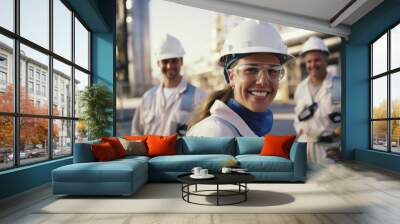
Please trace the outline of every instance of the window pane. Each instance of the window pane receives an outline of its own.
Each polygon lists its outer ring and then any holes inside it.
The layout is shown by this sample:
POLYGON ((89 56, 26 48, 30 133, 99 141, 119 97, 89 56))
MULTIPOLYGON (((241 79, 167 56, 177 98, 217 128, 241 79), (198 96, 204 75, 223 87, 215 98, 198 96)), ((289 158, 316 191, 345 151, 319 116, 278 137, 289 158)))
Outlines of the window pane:
POLYGON ((391 69, 394 69, 400 67, 400 24, 391 30, 391 69))
POLYGON ((53 61, 53 92, 52 90, 53 96, 53 115, 67 117, 72 117, 72 83, 71 66, 65 64, 55 59, 53 61))
POLYGON ((373 149, 384 151, 387 151, 387 121, 373 121, 372 124, 372 135, 373 145, 373 149))
POLYGON ((400 72, 398 72, 396 73, 391 75, 391 116, 394 117, 400 118, 400 93, 399 89, 400 85, 400 72))
POLYGON ((373 80, 373 97, 372 101, 373 107, 373 114, 372 118, 387 118, 387 77, 385 76, 373 80))
POLYGON ((0 116, 0 166, 0 170, 5 168, 12 167, 14 162, 13 149, 13 118, 9 116, 0 116))
POLYGON ((89 54, 88 50, 89 44, 89 34, 87 30, 86 29, 76 17, 75 20, 75 63, 86 69, 89 69, 89 54))
POLYGON ((39 118, 21 117, 20 120, 20 163, 25 164, 37 162, 43 160, 49 159, 48 152, 48 119, 39 118))
POLYGON ((49 42, 48 38, 49 38, 49 0, 34 0, 36 1, 28 0, 20 0, 20 31, 22 36, 34 42, 43 47, 48 48, 49 42))
POLYGON ((81 70, 75 69, 75 117, 79 117, 81 113, 81 109, 79 105, 80 101, 80 94, 85 88, 85 87, 89 85, 89 75, 80 71, 81 70))
POLYGON ((48 91, 48 56, 21 44, 20 83, 21 81, 20 96, 20 107, 21 113, 30 114, 35 114, 48 115, 48 106, 49 102, 48 91))
POLYGON ((14 112, 14 84, 13 61, 13 40, 2 35, 0 35, 0 111, 5 112, 14 112))
POLYGON ((88 140, 88 131, 86 123, 84 120, 78 120, 80 121, 75 121, 75 143, 79 142, 83 142, 88 140))
POLYGON ((395 120, 391 121, 391 151, 393 152, 400 153, 400 120, 395 120))
POLYGON ((14 31, 13 26, 13 19, 14 15, 13 4, 13 0, 1 0, 0 3, 0 26, 7 29, 11 31, 14 31))
POLYGON ((53 120, 53 157, 59 157, 72 154, 72 121, 68 120, 53 120))
POLYGON ((373 73, 374 77, 376 75, 387 71, 387 33, 380 38, 373 44, 372 63, 373 69, 373 73))
POLYGON ((71 52, 72 46, 71 42, 72 34, 72 23, 71 25, 72 12, 59 0, 53 0, 53 18, 54 16, 53 25, 53 51, 58 54, 70 60, 71 60, 71 52))

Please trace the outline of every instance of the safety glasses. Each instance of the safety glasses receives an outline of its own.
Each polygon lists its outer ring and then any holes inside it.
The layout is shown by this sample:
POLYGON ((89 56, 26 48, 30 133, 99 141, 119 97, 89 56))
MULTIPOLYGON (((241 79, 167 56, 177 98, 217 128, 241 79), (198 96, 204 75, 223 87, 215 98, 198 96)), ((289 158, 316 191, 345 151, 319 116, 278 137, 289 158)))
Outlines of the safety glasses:
POLYGON ((241 77, 245 79, 259 79, 261 74, 266 74, 270 80, 274 81, 278 81, 284 78, 284 70, 283 66, 279 65, 269 64, 243 64, 234 67, 234 68, 230 69, 241 77))

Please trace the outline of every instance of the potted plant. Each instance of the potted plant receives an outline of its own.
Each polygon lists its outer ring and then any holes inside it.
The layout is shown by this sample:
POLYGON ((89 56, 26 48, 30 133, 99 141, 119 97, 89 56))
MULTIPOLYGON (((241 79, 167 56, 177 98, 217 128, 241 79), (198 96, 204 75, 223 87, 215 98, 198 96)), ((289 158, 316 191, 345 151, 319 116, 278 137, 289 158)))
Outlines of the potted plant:
POLYGON ((96 84, 86 87, 80 94, 80 98, 79 105, 82 110, 81 119, 84 121, 80 121, 79 124, 83 124, 87 127, 88 135, 89 140, 91 140, 103 137, 110 136, 109 130, 112 124, 113 104, 113 97, 112 93, 109 88, 104 85, 100 84, 96 84))

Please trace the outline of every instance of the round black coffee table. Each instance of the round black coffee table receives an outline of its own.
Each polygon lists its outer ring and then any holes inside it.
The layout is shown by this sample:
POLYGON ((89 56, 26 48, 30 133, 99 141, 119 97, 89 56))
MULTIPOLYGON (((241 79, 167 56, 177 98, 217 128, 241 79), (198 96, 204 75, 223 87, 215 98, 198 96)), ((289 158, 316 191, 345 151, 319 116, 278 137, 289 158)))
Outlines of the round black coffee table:
POLYGON ((231 173, 225 174, 219 173, 213 174, 215 177, 211 179, 194 179, 190 177, 191 173, 187 174, 178 175, 177 180, 182 183, 182 199, 187 202, 190 203, 202 205, 217 205, 217 206, 238 204, 247 200, 247 193, 249 190, 246 184, 255 180, 255 178, 253 175, 246 173, 231 173), (190 196, 216 197, 216 204, 206 204, 194 202, 190 200, 190 196), (221 203, 221 197, 231 197, 234 196, 241 196, 239 200, 229 203, 221 203), (198 190, 196 185, 216 185, 216 190, 198 190), (237 190, 228 190, 220 189, 220 185, 234 185, 238 186, 237 190), (192 185, 196 186, 194 191, 190 191, 190 186, 194 186, 192 185), (205 194, 210 192, 215 192, 215 194, 205 194))

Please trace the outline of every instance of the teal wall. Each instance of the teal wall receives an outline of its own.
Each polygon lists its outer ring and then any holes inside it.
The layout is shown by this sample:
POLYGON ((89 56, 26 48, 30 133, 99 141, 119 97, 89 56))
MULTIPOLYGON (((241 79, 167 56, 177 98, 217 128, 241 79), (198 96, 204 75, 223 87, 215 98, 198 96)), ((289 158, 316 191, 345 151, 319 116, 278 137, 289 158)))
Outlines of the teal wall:
MULTIPOLYGON (((92 46, 91 59, 92 82, 106 84, 115 93, 115 54, 114 50, 115 42, 115 21, 116 15, 115 0, 65 0, 79 14, 92 33, 91 42, 92 46)), ((47 183, 51 181, 51 171, 56 168, 62 166, 72 163, 72 157, 49 161, 42 163, 25 166, 0 172, 0 199, 22 192, 47 183)), ((113 115, 114 123, 113 127, 110 127, 110 131, 115 132, 115 117, 113 115)), ((114 95, 114 106, 115 104, 115 94, 114 95)))
POLYGON ((0 194, 0 199, 22 192, 38 186, 42 185, 51 181, 51 171, 56 168, 62 166, 72 163, 72 157, 57 160, 47 161, 43 163, 26 166, 0 172, 0 183, 1 187, 0 194))
POLYGON ((94 33, 91 38, 92 42, 92 83, 99 83, 103 84, 107 86, 112 90, 114 98, 114 107, 112 119, 114 126, 110 127, 109 131, 111 135, 115 136, 115 129, 116 115, 115 106, 116 100, 115 85, 114 54, 114 37, 113 33, 94 33))
POLYGON ((343 142, 343 154, 345 159, 352 159, 388 169, 399 170, 400 165, 400 157, 395 155, 373 151, 369 149, 369 107, 370 103, 369 92, 369 44, 390 27, 400 21, 400 0, 386 0, 376 8, 361 19, 351 27, 351 34, 348 41, 343 44, 344 48, 344 57, 341 59, 344 66, 344 105, 342 110, 344 114, 343 131, 344 135, 343 142))

